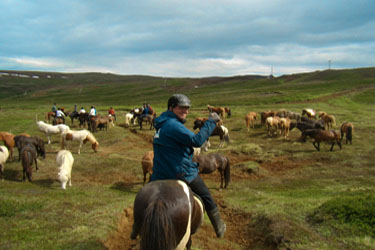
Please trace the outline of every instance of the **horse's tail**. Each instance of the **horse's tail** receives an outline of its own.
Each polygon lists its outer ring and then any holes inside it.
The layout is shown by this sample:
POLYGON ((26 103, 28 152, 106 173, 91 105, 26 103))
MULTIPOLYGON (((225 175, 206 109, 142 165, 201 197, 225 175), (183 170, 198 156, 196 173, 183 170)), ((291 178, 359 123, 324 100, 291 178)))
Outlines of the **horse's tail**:
POLYGON ((167 207, 165 203, 159 199, 157 199, 150 203, 145 212, 144 220, 142 228, 140 234, 141 238, 140 243, 140 250, 157 249, 162 249, 171 250, 176 248, 177 244, 174 229, 173 223, 171 218, 168 214, 167 207))
POLYGON ((352 139, 352 127, 350 126, 347 127, 347 133, 346 135, 347 141, 348 139, 351 143, 352 139))
POLYGON ((224 170, 224 174, 225 186, 224 185, 225 189, 228 185, 230 181, 230 162, 229 158, 226 157, 227 162, 224 170))
POLYGON ((229 133, 229 131, 226 127, 222 126, 224 131, 224 138, 227 144, 229 144, 230 140, 229 133))

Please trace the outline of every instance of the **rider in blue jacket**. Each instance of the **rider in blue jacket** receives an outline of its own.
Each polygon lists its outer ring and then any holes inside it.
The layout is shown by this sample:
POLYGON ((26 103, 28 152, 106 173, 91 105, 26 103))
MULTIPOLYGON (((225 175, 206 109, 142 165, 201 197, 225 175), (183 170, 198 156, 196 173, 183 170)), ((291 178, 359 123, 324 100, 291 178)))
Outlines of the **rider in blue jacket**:
POLYGON ((176 94, 168 99, 168 110, 155 119, 154 125, 156 130, 153 143, 154 154, 153 167, 153 173, 150 181, 170 179, 182 180, 188 184, 194 193, 195 193, 203 200, 207 213, 216 233, 217 237, 223 237, 226 227, 225 223, 221 220, 218 208, 206 185, 198 174, 198 163, 192 161, 194 152, 193 147, 201 147, 203 143, 207 140, 216 126, 216 122, 220 120, 219 116, 215 113, 211 113, 209 118, 197 134, 195 134, 184 126, 185 120, 190 107, 190 100, 184 95, 180 94, 176 94))

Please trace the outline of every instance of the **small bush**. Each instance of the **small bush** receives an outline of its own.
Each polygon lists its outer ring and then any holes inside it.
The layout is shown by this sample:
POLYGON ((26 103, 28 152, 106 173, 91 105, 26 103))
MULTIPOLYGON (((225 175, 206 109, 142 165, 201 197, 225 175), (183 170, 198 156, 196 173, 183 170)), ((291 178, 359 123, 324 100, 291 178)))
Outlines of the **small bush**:
POLYGON ((334 220, 338 221, 339 223, 343 223, 348 224, 356 229, 361 233, 369 234, 375 237, 375 195, 371 194, 366 194, 362 193, 359 193, 343 196, 338 197, 328 201, 316 209, 314 213, 308 218, 311 222, 316 223, 329 223, 329 221, 334 220))

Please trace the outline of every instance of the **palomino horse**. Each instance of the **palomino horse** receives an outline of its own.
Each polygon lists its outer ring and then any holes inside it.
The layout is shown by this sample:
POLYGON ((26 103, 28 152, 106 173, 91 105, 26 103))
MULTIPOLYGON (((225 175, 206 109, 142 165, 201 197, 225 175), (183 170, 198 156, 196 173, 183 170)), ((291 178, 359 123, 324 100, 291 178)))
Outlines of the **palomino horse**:
POLYGON ((213 172, 217 169, 219 171, 221 178, 221 182, 220 187, 222 190, 224 181, 225 181, 224 189, 225 187, 226 189, 230 181, 230 162, 228 157, 220 155, 221 154, 209 154, 205 155, 195 155, 192 160, 199 163, 198 169, 199 167, 199 173, 202 174, 209 174, 213 172))
POLYGON ((78 155, 79 153, 80 155, 80 150, 83 144, 87 142, 88 141, 92 144, 92 148, 96 153, 99 146, 98 142, 92 133, 87 130, 84 129, 79 131, 71 130, 66 131, 61 134, 61 149, 65 149, 67 145, 67 141, 70 140, 79 141, 78 155))
POLYGON ((149 123, 150 125, 150 130, 152 130, 153 129, 154 117, 153 115, 142 115, 138 117, 138 122, 141 130, 142 128, 143 121, 144 122, 149 123))
POLYGON ((328 129, 333 128, 333 125, 336 125, 335 118, 333 115, 328 115, 329 114, 325 115, 322 115, 320 116, 322 120, 323 120, 327 130, 330 130, 328 129))
POLYGON ((257 118, 257 113, 255 112, 249 112, 245 117, 246 124, 247 130, 249 133, 249 129, 250 127, 254 128, 255 121, 257 118))
POLYGON ((280 118, 280 126, 281 134, 284 135, 285 140, 289 134, 290 129, 291 121, 288 117, 284 118, 280 118))
POLYGON ((345 133, 346 140, 346 144, 347 144, 349 140, 349 143, 352 144, 352 138, 354 130, 354 125, 352 123, 348 122, 344 122, 341 126, 340 128, 341 136, 341 142, 345 133))
POLYGON ((219 115, 221 115, 222 118, 225 118, 225 108, 221 107, 216 107, 209 105, 207 105, 207 109, 209 110, 209 113, 215 112, 216 113, 219 115))
POLYGON ((316 119, 316 112, 312 109, 303 109, 302 112, 302 116, 306 115, 308 118, 312 119, 316 119))
POLYGON ((153 151, 147 151, 144 155, 141 162, 144 178, 143 186, 144 185, 146 181, 146 177, 148 173, 151 177, 153 167, 153 163, 154 153, 153 151))
POLYGON ((8 148, 10 160, 11 158, 13 161, 13 153, 15 145, 14 139, 14 135, 12 133, 4 132, 0 132, 0 141, 3 141, 4 145, 8 148))
POLYGON ((301 138, 303 142, 307 142, 306 141, 307 136, 313 139, 313 146, 318 150, 316 151, 320 151, 320 142, 325 142, 323 141, 331 142, 332 144, 330 151, 332 151, 336 141, 341 151, 342 145, 341 147, 340 137, 339 133, 338 133, 334 130, 329 130, 313 129, 309 129, 302 132, 301 138))
POLYGON ((178 180, 161 180, 159 181, 153 181, 145 185, 137 194, 134 203, 134 223, 132 228, 131 239, 136 239, 140 234, 140 249, 145 250, 152 249, 156 250, 185 249, 191 250, 191 235, 197 232, 203 221, 204 215, 204 208, 202 202, 192 194, 193 193, 186 183, 178 180))
MULTIPOLYGON (((266 126, 268 135, 271 136, 275 133, 277 134, 278 129, 279 131, 280 125, 280 118, 277 116, 273 116, 275 117, 268 117, 266 120, 266 126)), ((280 133, 281 135, 281 130, 280 133)))

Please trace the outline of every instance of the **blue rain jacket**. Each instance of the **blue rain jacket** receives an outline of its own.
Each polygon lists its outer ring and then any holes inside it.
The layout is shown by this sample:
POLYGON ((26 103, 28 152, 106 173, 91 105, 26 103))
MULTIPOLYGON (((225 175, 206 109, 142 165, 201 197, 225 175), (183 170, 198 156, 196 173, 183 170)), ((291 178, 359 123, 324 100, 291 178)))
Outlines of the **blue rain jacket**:
POLYGON ((197 177, 198 173, 198 164, 192 161, 194 152, 193 147, 201 147, 203 144, 209 137, 213 131, 216 125, 212 119, 208 119, 198 133, 195 134, 184 126, 185 121, 181 121, 174 113, 168 110, 155 119, 154 123, 156 131, 153 142, 154 155, 153 166, 153 173, 150 181, 168 179, 176 179, 183 180, 189 183, 197 177))

